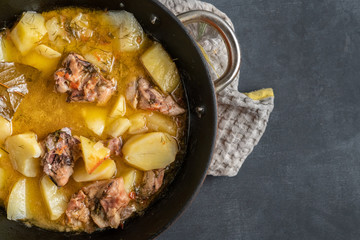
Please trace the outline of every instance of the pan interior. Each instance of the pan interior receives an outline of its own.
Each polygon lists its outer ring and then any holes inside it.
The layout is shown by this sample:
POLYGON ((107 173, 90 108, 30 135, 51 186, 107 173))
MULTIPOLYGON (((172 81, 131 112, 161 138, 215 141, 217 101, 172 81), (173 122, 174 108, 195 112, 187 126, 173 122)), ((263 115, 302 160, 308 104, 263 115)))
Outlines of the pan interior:
MULTIPOLYGON (((125 0, 120 2, 111 0, 96 1, 92 0, 60 1, 32 0, 28 1, 12 0, 0 1, 0 12, 3 25, 9 27, 22 12, 31 10, 40 12, 54 9, 58 7, 75 6, 113 10, 126 10, 134 14, 141 24, 146 32, 161 43, 173 58, 178 59, 176 63, 181 73, 187 99, 189 118, 187 142, 187 152, 182 166, 174 180, 160 199, 153 204, 142 216, 135 219, 126 225, 124 229, 108 230, 101 232, 96 232, 90 235, 80 234, 75 237, 82 239, 114 239, 144 239, 153 238, 168 227, 190 202, 199 189, 206 175, 206 171, 211 159, 216 133, 216 100, 212 83, 204 60, 195 43, 187 33, 182 25, 167 9, 157 2, 152 0, 125 0), (154 25, 151 21, 155 15, 158 19, 154 25), (200 108, 204 108, 204 112, 196 111, 200 108)), ((40 239, 48 237, 52 239, 62 239, 66 236, 72 237, 74 233, 62 233, 43 230, 35 227, 27 228, 24 224, 7 220, 5 211, 0 212, 0 239, 40 239)))

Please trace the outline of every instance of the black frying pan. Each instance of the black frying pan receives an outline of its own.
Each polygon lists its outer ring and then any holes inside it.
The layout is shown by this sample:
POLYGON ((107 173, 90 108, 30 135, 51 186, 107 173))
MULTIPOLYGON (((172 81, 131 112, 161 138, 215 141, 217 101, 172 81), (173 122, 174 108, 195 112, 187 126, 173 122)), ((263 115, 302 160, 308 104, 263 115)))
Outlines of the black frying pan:
MULTIPOLYGON (((4 26, 11 27, 12 24, 22 12, 31 10, 40 12, 53 9, 57 7, 74 6, 79 6, 100 9, 118 10, 123 9, 133 13, 148 34, 160 41, 173 58, 178 59, 176 63, 182 75, 182 79, 186 93, 189 112, 189 124, 187 140, 187 152, 182 166, 174 180, 163 194, 164 195, 148 209, 143 216, 137 217, 125 225, 124 229, 114 229, 88 234, 61 233, 40 229, 36 227, 28 228, 22 223, 7 220, 5 211, 0 211, 0 240, 15 239, 35 240, 46 239, 62 239, 66 237, 80 239, 145 239, 152 238, 164 231, 181 213, 198 191, 206 175, 207 169, 211 159, 216 135, 217 122, 215 89, 210 77, 204 60, 195 43, 187 33, 182 23, 164 7, 154 0, 52 0, 0 0, 0 18, 4 26)), ((205 21, 217 28, 225 38, 228 49, 230 63, 225 74, 215 82, 216 90, 220 90, 230 83, 239 71, 240 61, 240 52, 235 36, 228 26, 220 19, 206 12, 196 11, 179 16, 182 21, 188 23, 196 20, 205 21)))

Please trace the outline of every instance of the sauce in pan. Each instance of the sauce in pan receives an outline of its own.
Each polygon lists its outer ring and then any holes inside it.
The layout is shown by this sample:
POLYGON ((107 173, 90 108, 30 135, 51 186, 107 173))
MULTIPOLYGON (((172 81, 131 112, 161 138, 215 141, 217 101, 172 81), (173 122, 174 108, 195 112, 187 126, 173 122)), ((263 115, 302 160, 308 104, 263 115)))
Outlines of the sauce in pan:
POLYGON ((178 72, 174 63, 162 46, 148 37, 132 14, 124 11, 98 11, 80 8, 65 8, 43 13, 25 12, 12 29, 5 29, 1 34, 0 70, 0 202, 6 210, 8 219, 21 221, 44 228, 61 231, 84 231, 91 232, 99 229, 121 227, 127 219, 144 210, 172 178, 181 161, 179 156, 184 152, 184 143, 186 119, 185 99, 178 72))

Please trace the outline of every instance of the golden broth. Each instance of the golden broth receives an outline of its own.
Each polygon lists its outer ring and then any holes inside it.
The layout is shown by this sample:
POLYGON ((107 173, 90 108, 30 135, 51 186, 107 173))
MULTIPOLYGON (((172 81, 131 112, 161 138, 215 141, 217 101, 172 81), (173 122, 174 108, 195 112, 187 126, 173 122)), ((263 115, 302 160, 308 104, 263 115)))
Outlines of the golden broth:
MULTIPOLYGON (((42 74, 39 79, 35 79, 28 83, 29 92, 24 98, 15 114, 12 122, 13 130, 13 134, 18 134, 31 131, 37 134, 39 140, 44 139, 48 134, 64 127, 70 127, 72 131, 73 135, 80 135, 99 140, 106 139, 106 135, 99 137, 88 129, 80 110, 95 105, 87 103, 66 103, 66 94, 56 93, 54 89, 54 81, 53 74, 42 74)), ((144 41, 139 50, 132 52, 122 53, 122 52, 115 54, 114 70, 109 74, 117 80, 117 91, 116 95, 120 94, 124 95, 126 86, 133 76, 148 76, 145 70, 139 60, 139 56, 153 43, 149 38, 145 37, 144 41)), ((38 177, 28 178, 27 191, 28 198, 27 207, 29 214, 27 221, 42 228, 52 229, 61 231, 66 230, 63 223, 64 215, 55 221, 51 221, 41 194, 39 183, 43 175, 42 168, 38 177)), ((89 28, 106 35, 106 26, 98 16, 101 11, 95 11, 77 8, 66 8, 42 13, 46 21, 55 16, 61 15, 71 19, 81 12, 88 14, 90 24, 89 28)), ((74 40, 64 46, 59 45, 55 45, 46 38, 43 38, 42 43, 62 53, 74 52, 83 55, 90 49, 96 49, 100 47, 106 51, 111 51, 111 43, 99 46, 99 43, 91 38, 86 40, 74 40)), ((7 198, 15 182, 24 176, 14 170, 6 154, 0 161, 0 167, 5 170, 7 180, 4 188, 0 189, 0 197, 3 201, 3 206, 7 206, 7 198)), ((89 183, 77 183, 71 177, 69 181, 61 190, 65 193, 68 199, 83 186, 89 183)), ((104 108, 109 111, 116 98, 114 95, 104 108)), ((127 109, 126 116, 132 115, 135 111, 128 104, 127 109)), ((181 122, 180 126, 184 126, 185 117, 179 117, 176 122, 181 122)), ((122 166, 122 159, 114 159, 117 163, 118 168, 122 166)), ((16 58, 20 63, 22 58, 17 51, 12 54, 17 54, 16 58)), ((183 129, 179 128, 177 136, 181 138, 183 129)), ((57 69, 55 68, 50 71, 52 73, 57 69)), ((123 138, 127 138, 126 134, 123 138)))

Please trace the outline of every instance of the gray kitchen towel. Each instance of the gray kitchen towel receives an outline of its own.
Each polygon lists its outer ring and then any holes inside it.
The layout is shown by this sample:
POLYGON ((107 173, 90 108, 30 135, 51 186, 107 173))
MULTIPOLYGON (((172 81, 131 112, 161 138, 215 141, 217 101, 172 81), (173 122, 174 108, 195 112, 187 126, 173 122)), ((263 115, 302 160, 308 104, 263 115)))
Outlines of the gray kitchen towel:
MULTIPOLYGON (((212 161, 208 171, 208 175, 221 176, 235 176, 238 172, 247 157, 258 143, 266 128, 269 118, 274 106, 274 95, 272 89, 263 89, 248 93, 241 93, 237 91, 239 75, 229 86, 217 94, 218 112, 218 130, 215 149, 212 161)), ((225 70, 227 66, 227 54, 225 45, 221 38, 213 28, 203 23, 198 23, 187 26, 188 30, 197 42, 207 61, 211 76, 213 80, 219 77, 225 70)), ((232 22, 226 15, 211 4, 195 0, 158 0, 168 8, 176 15, 193 10, 205 10, 213 12, 223 19, 234 29, 232 22)))

